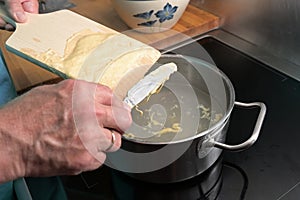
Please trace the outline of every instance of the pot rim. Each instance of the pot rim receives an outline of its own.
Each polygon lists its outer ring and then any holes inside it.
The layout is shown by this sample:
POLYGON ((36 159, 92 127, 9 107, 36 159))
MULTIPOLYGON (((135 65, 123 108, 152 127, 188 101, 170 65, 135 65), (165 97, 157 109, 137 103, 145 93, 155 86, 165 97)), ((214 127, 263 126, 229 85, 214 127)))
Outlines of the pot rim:
POLYGON ((178 54, 175 55, 171 54, 165 54, 161 56, 162 58, 169 57, 182 58, 188 61, 189 63, 189 60, 193 60, 198 62, 200 61, 202 65, 203 65, 219 75, 229 88, 229 95, 230 93, 229 104, 228 108, 225 112, 224 116, 216 123, 206 130, 189 137, 178 140, 166 141, 156 142, 158 141, 145 141, 132 138, 125 138, 123 135, 122 138, 128 141, 140 144, 149 145, 160 145, 175 144, 187 142, 204 136, 210 134, 208 133, 213 133, 221 127, 222 128, 224 123, 227 123, 230 115, 233 109, 235 100, 235 93, 234 88, 230 80, 224 72, 223 72, 216 66, 199 58, 178 54))

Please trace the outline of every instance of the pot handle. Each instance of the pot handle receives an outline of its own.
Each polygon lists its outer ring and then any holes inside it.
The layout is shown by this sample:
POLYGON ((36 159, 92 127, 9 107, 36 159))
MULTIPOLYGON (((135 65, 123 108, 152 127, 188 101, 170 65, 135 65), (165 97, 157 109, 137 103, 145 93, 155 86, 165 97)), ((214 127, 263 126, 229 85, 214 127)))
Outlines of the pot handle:
POLYGON ((239 151, 244 150, 252 146, 257 139, 259 135, 265 116, 266 112, 266 107, 264 103, 259 102, 247 103, 235 102, 234 104, 235 106, 244 107, 260 107, 260 111, 254 128, 253 132, 249 139, 248 139, 244 142, 240 144, 234 145, 230 145, 222 143, 215 141, 212 139, 210 142, 213 146, 221 149, 235 151, 239 151))

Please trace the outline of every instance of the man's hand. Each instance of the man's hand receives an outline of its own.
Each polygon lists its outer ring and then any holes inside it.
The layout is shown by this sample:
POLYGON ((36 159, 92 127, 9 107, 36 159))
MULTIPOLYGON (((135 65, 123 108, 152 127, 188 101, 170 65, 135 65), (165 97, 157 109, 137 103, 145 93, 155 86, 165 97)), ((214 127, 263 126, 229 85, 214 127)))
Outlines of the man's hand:
POLYGON ((92 170, 97 168, 105 162, 107 148, 111 145, 112 139, 111 131, 113 130, 116 136, 114 145, 108 152, 119 150, 121 143, 121 133, 130 126, 132 120, 129 107, 119 100, 114 97, 112 92, 108 87, 83 81, 66 80, 56 85, 43 86, 35 88, 4 106, 0 111, 0 182, 3 182, 24 176, 41 176, 66 175, 77 174, 83 171, 92 170))
MULTIPOLYGON (((26 22, 27 20, 27 16, 26 16, 25 12, 34 13, 38 13, 38 7, 39 5, 38 0, 0 0, 0 4, 1 8, 5 10, 11 18, 17 22, 22 23, 26 22)), ((0 20, 0 27, 1 29, 10 30, 14 30, 14 27, 10 24, 6 23, 1 17, 0 20)))

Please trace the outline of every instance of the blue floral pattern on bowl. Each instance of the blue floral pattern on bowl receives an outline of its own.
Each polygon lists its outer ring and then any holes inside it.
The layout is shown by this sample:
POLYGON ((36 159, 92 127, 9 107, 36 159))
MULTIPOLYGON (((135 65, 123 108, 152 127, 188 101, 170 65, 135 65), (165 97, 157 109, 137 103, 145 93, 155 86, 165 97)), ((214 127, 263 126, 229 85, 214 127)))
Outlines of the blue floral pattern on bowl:
POLYGON ((149 20, 154 11, 155 10, 150 10, 152 11, 137 14, 133 15, 134 17, 141 18, 148 20, 149 20))
POLYGON ((173 17, 178 8, 178 6, 173 6, 169 3, 167 3, 163 8, 163 9, 158 11, 154 14, 159 20, 150 20, 151 17, 154 12, 154 10, 150 10, 149 12, 140 13, 132 15, 134 16, 132 17, 141 18, 147 20, 149 20, 138 24, 136 25, 141 26, 151 27, 158 21, 161 23, 166 22, 164 21, 173 19, 173 17))

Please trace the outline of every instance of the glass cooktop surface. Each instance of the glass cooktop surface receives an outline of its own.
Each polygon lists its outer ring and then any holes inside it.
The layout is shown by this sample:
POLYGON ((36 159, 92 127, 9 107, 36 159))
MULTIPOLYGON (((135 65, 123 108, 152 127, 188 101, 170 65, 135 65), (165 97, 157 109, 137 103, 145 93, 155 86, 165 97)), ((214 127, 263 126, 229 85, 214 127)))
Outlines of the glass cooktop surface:
MULTIPOLYGON (((198 41, 209 54, 214 62, 230 79, 235 89, 236 101, 245 102, 264 102, 267 107, 267 113, 258 139, 254 145, 248 149, 240 152, 230 152, 225 150, 215 164, 202 174, 187 181, 174 184, 151 184, 135 180, 121 173, 104 166, 95 171, 83 173, 77 176, 67 176, 62 178, 70 199, 186 199, 197 199, 201 200, 208 199, 233 200, 237 199, 260 200, 287 200, 300 198, 300 161, 299 157, 300 149, 300 122, 299 118, 300 110, 300 83, 293 79, 286 76, 234 49, 212 38, 208 37, 198 41)), ((257 116, 257 110, 245 111, 245 109, 234 109, 232 113, 226 140, 227 144, 238 144, 247 139, 252 132, 257 116)), ((176 51, 186 55, 197 57, 197 52, 187 45, 176 51)))

